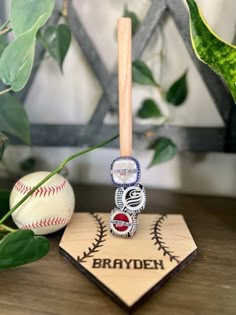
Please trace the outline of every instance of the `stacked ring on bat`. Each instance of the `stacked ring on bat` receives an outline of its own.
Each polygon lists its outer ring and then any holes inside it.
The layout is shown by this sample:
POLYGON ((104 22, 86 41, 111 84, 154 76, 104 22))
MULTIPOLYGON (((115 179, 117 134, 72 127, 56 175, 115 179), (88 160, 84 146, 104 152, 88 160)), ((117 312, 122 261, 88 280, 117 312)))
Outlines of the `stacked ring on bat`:
POLYGON ((120 187, 116 189, 115 197, 115 201, 116 205, 120 210, 124 212, 128 212, 130 214, 137 214, 144 210, 146 203, 146 195, 144 187, 142 185, 138 184, 133 186, 127 187, 120 187))
POLYGON ((109 223, 109 229, 111 233, 117 236, 122 237, 130 237, 134 235, 137 229, 137 215, 133 214, 126 213, 116 208, 114 208, 111 213, 109 223))
POLYGON ((109 226, 111 233, 117 236, 126 237, 132 237, 136 231, 138 214, 144 209, 146 201, 145 189, 139 184, 140 180, 140 164, 132 155, 132 101, 131 97, 132 81, 132 55, 131 51, 132 35, 132 22, 130 18, 120 18, 118 21, 118 30, 117 34, 118 44, 118 79, 119 101, 119 130, 120 156, 113 161, 111 165, 111 178, 113 183, 117 188, 115 196, 115 201, 117 208, 113 209, 110 217, 109 226))
POLYGON ((128 186, 132 186, 138 183, 140 179, 140 165, 138 161, 133 157, 117 157, 112 163, 111 168, 111 172, 112 182, 118 187, 128 186))

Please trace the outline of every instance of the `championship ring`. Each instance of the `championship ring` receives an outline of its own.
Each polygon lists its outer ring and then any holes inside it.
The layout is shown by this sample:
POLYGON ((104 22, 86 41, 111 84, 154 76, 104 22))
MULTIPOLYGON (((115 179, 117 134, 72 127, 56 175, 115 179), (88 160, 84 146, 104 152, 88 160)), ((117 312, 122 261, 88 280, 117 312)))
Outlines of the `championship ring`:
POLYGON ((134 235, 136 231, 137 227, 137 215, 135 215, 123 212, 120 210, 116 208, 112 210, 109 221, 109 229, 111 233, 117 236, 122 237, 130 237, 134 235))
POLYGON ((139 184, 140 185, 136 185, 128 187, 120 187, 116 189, 115 196, 115 201, 116 205, 120 210, 124 212, 128 212, 130 214, 137 214, 141 212, 145 208, 146 204, 146 195, 145 190, 143 186, 139 184))
POLYGON ((138 161, 135 158, 131 157, 118 157, 112 162, 111 169, 111 173, 112 181, 117 187, 127 186, 125 187, 134 185, 138 183, 140 179, 140 165, 138 161))

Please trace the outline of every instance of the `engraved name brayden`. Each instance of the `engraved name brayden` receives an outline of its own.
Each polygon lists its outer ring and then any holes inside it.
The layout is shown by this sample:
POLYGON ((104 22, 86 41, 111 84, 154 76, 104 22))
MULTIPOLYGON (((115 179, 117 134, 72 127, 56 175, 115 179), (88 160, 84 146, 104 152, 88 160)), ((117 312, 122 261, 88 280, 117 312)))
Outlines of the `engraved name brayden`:
POLYGON ((164 267, 163 260, 137 259, 109 259, 93 258, 92 268, 99 268, 106 269, 104 268, 113 269, 161 269, 165 269, 164 267))

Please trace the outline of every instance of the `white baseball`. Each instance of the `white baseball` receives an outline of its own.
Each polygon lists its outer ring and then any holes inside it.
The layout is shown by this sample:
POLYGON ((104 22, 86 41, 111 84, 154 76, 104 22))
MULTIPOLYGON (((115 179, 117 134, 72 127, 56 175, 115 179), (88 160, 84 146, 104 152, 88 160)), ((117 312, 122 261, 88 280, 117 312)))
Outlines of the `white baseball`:
MULTIPOLYGON (((57 174, 52 177, 44 184, 39 188, 18 208, 12 214, 13 220, 19 229, 32 229, 36 235, 43 235, 55 232, 67 225, 72 217, 75 205, 75 199, 73 190, 70 184, 63 176, 57 174)), ((10 205, 11 209, 15 205, 37 184, 50 173, 48 172, 36 172, 25 176, 18 180, 11 191, 10 200, 10 205)))

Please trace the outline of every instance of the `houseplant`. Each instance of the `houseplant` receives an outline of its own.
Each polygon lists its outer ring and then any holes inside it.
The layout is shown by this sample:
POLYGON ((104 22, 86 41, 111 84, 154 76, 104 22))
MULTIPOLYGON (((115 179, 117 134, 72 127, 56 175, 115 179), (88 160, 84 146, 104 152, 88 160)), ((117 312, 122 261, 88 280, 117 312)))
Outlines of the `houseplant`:
MULTIPOLYGON (((1 52, 0 65, 0 78, 3 84, 0 93, 0 128, 2 132, 0 135, 0 159, 6 147, 8 138, 3 132, 15 135, 26 143, 30 143, 29 124, 26 113, 15 97, 9 94, 11 92, 17 92, 23 89, 29 79, 32 70, 35 51, 36 38, 40 38, 43 44, 49 53, 58 63, 61 68, 70 43, 70 32, 66 25, 59 25, 49 26, 41 32, 41 29, 51 15, 55 4, 55 0, 33 0, 29 1, 21 0, 12 0, 10 8, 10 19, 3 24, 0 28, 0 39, 12 30, 14 37, 9 45, 3 40, 0 45, 1 52)), ((4 269, 14 267, 37 260, 46 255, 49 250, 49 242, 47 238, 40 236, 35 236, 32 230, 17 230, 5 224, 5 222, 14 211, 42 185, 55 174, 61 171, 66 164, 73 159, 81 155, 103 146, 117 137, 117 136, 97 145, 81 151, 65 159, 59 166, 40 182, 11 209, 4 214, 0 221, 0 269, 4 269)))
MULTIPOLYGON (((10 4, 10 17, 0 28, 0 101, 1 105, 0 110, 0 161, 2 157, 8 142, 8 135, 17 137, 21 141, 30 145, 30 129, 28 117, 22 105, 16 95, 8 92, 17 92, 23 89, 29 78, 34 65, 34 59, 36 43, 40 42, 44 47, 50 56, 56 60, 61 70, 71 41, 71 33, 66 23, 55 25, 50 24, 44 25, 52 14, 55 6, 55 0, 31 1, 18 1, 12 0, 10 4), (14 36, 10 43, 6 36, 11 31, 14 36)), ((63 12, 63 6, 60 11, 63 12)))

